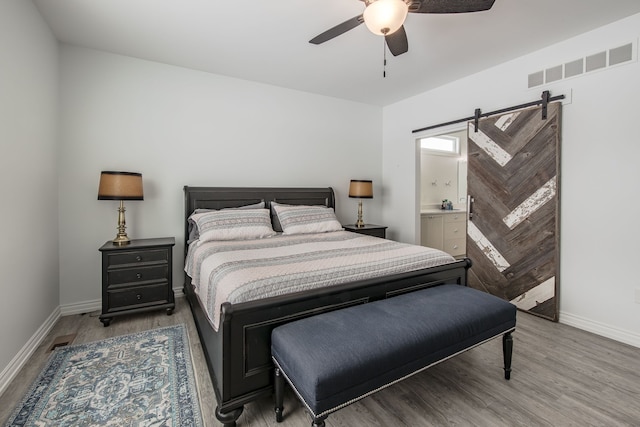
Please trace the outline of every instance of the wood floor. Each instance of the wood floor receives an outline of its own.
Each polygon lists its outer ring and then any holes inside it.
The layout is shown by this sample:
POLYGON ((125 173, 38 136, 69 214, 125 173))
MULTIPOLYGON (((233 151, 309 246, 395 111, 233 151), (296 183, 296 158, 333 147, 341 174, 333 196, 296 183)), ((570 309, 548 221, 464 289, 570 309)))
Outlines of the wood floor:
MULTIPOLYGON (((501 340, 497 339, 440 364, 329 416, 326 423, 328 427, 394 426, 640 426, 640 349, 519 312, 517 328, 514 334, 513 370, 511 380, 507 381, 503 378, 501 340)), ((57 336, 77 333, 74 343, 82 343, 178 323, 187 324, 198 384, 205 426, 220 426, 214 417, 215 399, 197 334, 186 299, 178 297, 176 310, 172 317, 160 312, 116 318, 107 329, 97 319, 98 312, 61 318, 28 363, 0 398, 0 424, 4 425, 14 408, 44 365, 48 356, 47 350, 57 336)), ((292 394, 288 392, 285 401, 285 420, 279 424, 275 423, 270 396, 246 406, 237 426, 276 427, 310 426, 310 419, 292 394)))

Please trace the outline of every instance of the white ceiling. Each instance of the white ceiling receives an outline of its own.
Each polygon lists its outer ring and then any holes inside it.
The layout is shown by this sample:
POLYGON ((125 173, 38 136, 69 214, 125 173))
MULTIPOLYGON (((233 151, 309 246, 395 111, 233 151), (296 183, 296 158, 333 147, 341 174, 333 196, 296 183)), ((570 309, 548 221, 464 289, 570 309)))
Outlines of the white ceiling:
POLYGON ((409 52, 397 57, 387 54, 386 78, 383 78, 383 38, 370 33, 364 24, 322 45, 309 45, 308 40, 333 26, 362 13, 365 4, 357 0, 274 0, 270 1, 212 0, 32 0, 61 42, 188 68, 376 105, 387 105, 606 24, 640 12, 640 0, 497 0, 491 10, 477 13, 450 15, 409 14, 405 26, 409 42, 409 52))

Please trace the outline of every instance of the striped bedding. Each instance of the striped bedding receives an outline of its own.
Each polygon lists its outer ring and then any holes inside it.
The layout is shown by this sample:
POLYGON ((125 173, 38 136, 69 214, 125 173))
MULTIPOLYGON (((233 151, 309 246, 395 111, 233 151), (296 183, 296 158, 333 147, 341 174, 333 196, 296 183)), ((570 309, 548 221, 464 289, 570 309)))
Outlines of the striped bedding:
POLYGON ((346 231, 287 236, 281 235, 263 239, 207 242, 194 241, 189 247, 184 271, 192 278, 192 283, 214 329, 218 329, 221 304, 228 301, 233 304, 301 291, 426 268, 453 262, 454 258, 440 250, 396 242, 346 231))

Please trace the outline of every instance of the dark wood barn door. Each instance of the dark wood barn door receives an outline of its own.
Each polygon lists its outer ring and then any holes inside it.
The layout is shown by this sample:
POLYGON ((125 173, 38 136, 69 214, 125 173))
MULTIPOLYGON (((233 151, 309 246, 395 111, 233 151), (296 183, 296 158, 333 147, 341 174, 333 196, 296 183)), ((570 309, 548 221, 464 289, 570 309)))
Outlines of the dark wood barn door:
POLYGON ((547 119, 542 119, 541 106, 482 119, 475 133, 474 123, 468 123, 468 193, 472 200, 468 225, 467 255, 473 262, 469 275, 469 285, 513 302, 520 309, 556 321, 558 316, 559 244, 559 225, 560 103, 548 104, 547 119))

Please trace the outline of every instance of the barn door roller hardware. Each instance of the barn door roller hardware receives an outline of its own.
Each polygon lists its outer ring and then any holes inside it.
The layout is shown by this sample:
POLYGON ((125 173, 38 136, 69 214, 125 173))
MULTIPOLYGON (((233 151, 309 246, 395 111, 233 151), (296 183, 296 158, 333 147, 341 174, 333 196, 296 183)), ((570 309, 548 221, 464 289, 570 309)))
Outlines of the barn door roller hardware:
POLYGON ((481 113, 480 108, 476 108, 473 116, 463 118, 435 125, 425 127, 411 131, 412 133, 416 133, 463 122, 474 121, 474 129, 477 133, 480 118, 488 117, 493 115, 500 114, 533 106, 542 105, 542 119, 547 120, 547 107, 550 102, 561 100, 565 98, 565 95, 558 95, 552 97, 549 91, 543 91, 540 100, 534 101, 528 103, 517 105, 486 113, 481 113))
POLYGON ((481 117, 481 110, 480 108, 476 108, 475 110, 474 119, 474 132, 478 133, 479 120, 481 117))
POLYGON ((546 120, 547 118, 547 108, 548 104, 550 101, 550 92, 545 90, 542 94, 542 98, 541 102, 542 106, 542 120, 546 120))

